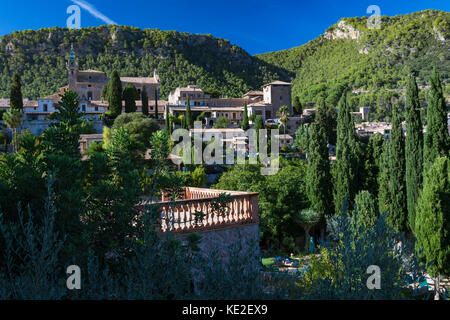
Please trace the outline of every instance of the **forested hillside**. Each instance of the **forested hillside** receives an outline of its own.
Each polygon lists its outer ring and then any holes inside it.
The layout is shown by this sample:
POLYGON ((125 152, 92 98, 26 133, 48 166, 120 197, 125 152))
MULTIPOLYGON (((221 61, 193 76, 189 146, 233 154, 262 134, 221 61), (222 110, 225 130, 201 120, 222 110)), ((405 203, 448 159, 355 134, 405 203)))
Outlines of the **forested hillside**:
POLYGON ((450 13, 434 10, 428 10, 411 14, 391 17, 381 16, 381 29, 368 29, 367 24, 367 17, 359 18, 343 18, 319 37, 302 46, 286 50, 257 55, 257 58, 296 74, 292 95, 298 95, 303 104, 316 101, 323 95, 329 103, 336 103, 344 86, 363 93, 355 104, 373 105, 388 102, 393 94, 398 93, 405 87, 405 75, 411 70, 418 78, 419 86, 426 86, 434 65, 436 65, 449 90, 448 83, 450 75, 450 13))
POLYGON ((264 83, 277 79, 293 82, 293 96, 299 96, 303 105, 316 102, 322 96, 331 105, 335 105, 343 90, 347 87, 358 93, 350 101, 353 108, 363 105, 373 106, 375 117, 380 119, 389 114, 393 97, 400 97, 405 86, 405 77, 411 70, 418 78, 419 87, 426 89, 431 70, 436 65, 446 86, 444 90, 448 96, 450 92, 450 13, 434 10, 428 10, 411 14, 381 18, 381 29, 371 29, 367 28, 367 18, 343 18, 317 38, 302 46, 277 52, 272 52, 252 57, 244 50, 226 40, 215 38, 210 35, 197 35, 177 32, 114 26, 71 30, 59 28, 42 29, 37 31, 27 30, 0 37, 0 97, 7 97, 13 73, 20 72, 24 86, 24 97, 34 98, 54 93, 58 88, 67 84, 65 65, 71 43, 75 45, 81 69, 97 69, 109 74, 116 68, 122 76, 151 76, 156 68, 159 72, 162 83, 162 98, 166 98, 170 91, 181 85, 195 84, 224 96, 239 96, 250 90, 259 89, 264 83))
POLYGON ((169 92, 178 86, 192 84, 196 84, 205 89, 214 90, 225 96, 238 96, 250 90, 259 89, 263 83, 277 79, 289 80, 288 75, 279 68, 268 65, 264 62, 251 56, 241 48, 226 40, 214 38, 210 35, 197 35, 172 31, 162 31, 154 29, 142 29, 123 26, 102 27, 74 30, 55 28, 36 30, 27 30, 0 37, 0 97, 7 97, 13 73, 19 71, 24 85, 23 92, 25 97, 35 98, 56 92, 58 88, 67 84, 66 60, 73 42, 78 57, 81 69, 94 69, 104 71, 109 75, 116 68, 122 76, 152 76, 154 69, 158 69, 162 82, 161 95, 165 99, 169 92))

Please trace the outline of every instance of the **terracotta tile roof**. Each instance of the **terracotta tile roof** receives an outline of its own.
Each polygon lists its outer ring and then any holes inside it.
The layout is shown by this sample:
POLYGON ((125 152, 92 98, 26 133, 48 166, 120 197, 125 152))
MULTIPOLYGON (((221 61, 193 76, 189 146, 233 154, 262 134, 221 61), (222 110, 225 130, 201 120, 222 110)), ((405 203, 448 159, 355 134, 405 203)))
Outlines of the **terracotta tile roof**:
POLYGON ((247 96, 261 96, 265 94, 261 91, 251 91, 247 92, 245 95, 244 93, 244 97, 247 96))
POLYGON ((290 87, 291 83, 280 81, 275 81, 268 84, 266 84, 262 87, 265 87, 271 85, 289 85, 290 87))
POLYGON ((120 77, 121 81, 126 83, 143 84, 156 84, 159 82, 153 77, 120 77))

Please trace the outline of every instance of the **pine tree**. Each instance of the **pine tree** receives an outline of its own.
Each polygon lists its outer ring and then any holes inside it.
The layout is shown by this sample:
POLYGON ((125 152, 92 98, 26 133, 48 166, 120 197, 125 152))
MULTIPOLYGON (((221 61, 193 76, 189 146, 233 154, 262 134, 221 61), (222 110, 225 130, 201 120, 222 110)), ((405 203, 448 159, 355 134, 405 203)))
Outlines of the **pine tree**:
POLYGON ((339 102, 339 108, 337 128, 337 146, 335 167, 334 190, 335 213, 341 214, 346 209, 353 207, 354 198, 358 190, 359 183, 358 181, 358 164, 357 153, 358 143, 354 127, 354 123, 350 113, 349 107, 347 101, 347 94, 345 91, 339 102))
POLYGON ((245 131, 247 131, 250 127, 249 123, 248 112, 247 104, 248 103, 244 102, 244 108, 243 119, 241 124, 241 128, 245 131))
POLYGON ((109 104, 109 109, 113 118, 116 117, 122 113, 122 85, 120 77, 118 72, 115 69, 112 74, 111 78, 108 84, 108 89, 107 100, 109 104))
POLYGON ((416 247, 417 252, 421 255, 427 267, 427 271, 433 276, 438 278, 440 274, 450 275, 450 235, 449 231, 450 221, 450 161, 448 157, 438 157, 425 174, 423 190, 420 195, 418 201, 415 226, 416 226, 415 233, 417 238, 416 247))
POLYGON ((155 90, 155 118, 157 121, 159 117, 158 110, 158 91, 156 87, 155 90))
POLYGON ((125 112, 128 113, 132 113, 136 112, 137 109, 136 104, 136 100, 138 97, 138 93, 134 85, 130 83, 128 83, 125 87, 123 91, 123 98, 125 102, 125 112))
POLYGON ((387 221, 397 232, 403 232, 407 230, 408 219, 407 212, 405 166, 406 168, 405 151, 405 142, 401 120, 401 111, 399 105, 394 105, 392 112, 393 116, 392 123, 392 128, 390 136, 389 149, 389 176, 390 180, 389 197, 389 212, 387 221))
POLYGON ((186 103, 186 112, 185 116, 186 120, 186 124, 188 129, 192 129, 193 127, 193 123, 191 110, 190 105, 190 101, 189 96, 186 103))
POLYGON ((426 171, 438 156, 448 156, 450 151, 447 123, 446 104, 439 75, 435 67, 430 82, 430 88, 427 111, 427 128, 424 139, 424 168, 426 171))
POLYGON ((420 110, 420 105, 418 88, 414 77, 410 75, 408 82, 406 94, 406 149, 405 153, 406 161, 406 179, 408 215, 409 225, 412 231, 414 231, 415 215, 415 210, 420 191, 422 187, 423 165, 423 133, 420 110))
POLYGON ((333 212, 332 201, 333 201, 331 192, 332 188, 330 169, 329 152, 327 145, 326 137, 324 128, 321 127, 319 123, 312 123, 310 130, 310 137, 308 151, 308 163, 306 176, 307 194, 311 208, 323 216, 330 216, 333 212))
POLYGON ((11 86, 10 97, 10 108, 18 111, 23 112, 23 100, 21 88, 21 81, 20 77, 18 73, 15 73, 13 77, 13 82, 11 86))
POLYGON ((147 87, 144 85, 142 88, 141 94, 142 108, 142 113, 146 116, 150 115, 149 114, 149 103, 147 91, 147 87))

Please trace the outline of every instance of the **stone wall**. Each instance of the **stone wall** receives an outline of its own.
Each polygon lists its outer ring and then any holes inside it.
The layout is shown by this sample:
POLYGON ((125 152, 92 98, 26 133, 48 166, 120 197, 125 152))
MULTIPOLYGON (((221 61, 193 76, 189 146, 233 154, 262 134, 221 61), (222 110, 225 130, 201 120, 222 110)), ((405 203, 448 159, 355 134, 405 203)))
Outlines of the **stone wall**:
MULTIPOLYGON (((230 247, 237 244, 241 241, 243 255, 247 250, 255 250, 254 244, 256 244, 256 250, 259 250, 259 224, 252 224, 248 225, 237 225, 224 228, 207 231, 201 231, 197 233, 201 236, 201 238, 199 246, 203 254, 207 255, 214 250, 218 248, 219 254, 222 258, 227 258, 230 247)), ((183 241, 187 238, 188 234, 179 235, 183 241)))

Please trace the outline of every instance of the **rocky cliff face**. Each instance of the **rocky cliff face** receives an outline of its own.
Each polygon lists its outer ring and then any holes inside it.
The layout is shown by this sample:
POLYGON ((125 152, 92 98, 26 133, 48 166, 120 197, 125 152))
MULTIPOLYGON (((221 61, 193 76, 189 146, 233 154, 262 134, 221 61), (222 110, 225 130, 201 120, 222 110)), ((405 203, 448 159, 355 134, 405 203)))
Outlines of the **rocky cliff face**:
POLYGON ((335 28, 326 32, 325 31, 324 38, 329 40, 340 39, 346 39, 359 40, 360 36, 360 31, 355 29, 354 27, 348 24, 343 20, 340 20, 335 28))

